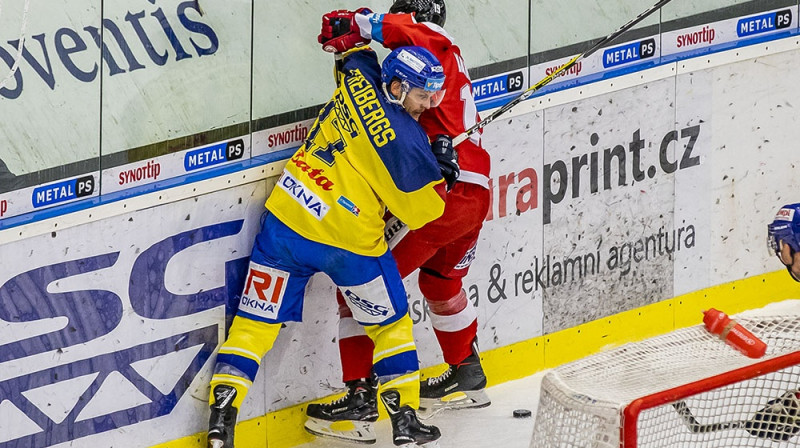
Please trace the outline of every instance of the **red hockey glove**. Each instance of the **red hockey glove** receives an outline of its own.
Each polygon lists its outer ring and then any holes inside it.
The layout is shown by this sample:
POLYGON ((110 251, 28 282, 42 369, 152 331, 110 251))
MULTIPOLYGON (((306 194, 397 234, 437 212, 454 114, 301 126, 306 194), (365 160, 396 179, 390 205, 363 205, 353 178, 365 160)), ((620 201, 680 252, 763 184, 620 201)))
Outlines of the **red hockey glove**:
POLYGON ((355 14, 368 14, 372 12, 366 8, 362 8, 354 12, 346 10, 336 10, 322 16, 322 23, 321 32, 318 36, 318 42, 323 45, 323 50, 327 52, 337 53, 346 51, 356 47, 368 44, 371 41, 362 37, 358 26, 355 20, 355 14))

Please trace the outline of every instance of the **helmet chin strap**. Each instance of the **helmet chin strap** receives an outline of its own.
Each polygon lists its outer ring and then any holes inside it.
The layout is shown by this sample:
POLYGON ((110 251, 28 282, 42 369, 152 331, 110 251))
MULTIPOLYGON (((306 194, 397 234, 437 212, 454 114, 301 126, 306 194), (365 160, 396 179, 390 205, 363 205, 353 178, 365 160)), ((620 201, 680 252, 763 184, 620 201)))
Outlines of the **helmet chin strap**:
POLYGON ((387 99, 391 103, 396 104, 402 106, 407 94, 408 89, 408 85, 405 81, 401 83, 402 87, 401 89, 402 93, 400 98, 396 99, 387 89, 387 85, 384 81, 382 84, 382 89, 387 99))

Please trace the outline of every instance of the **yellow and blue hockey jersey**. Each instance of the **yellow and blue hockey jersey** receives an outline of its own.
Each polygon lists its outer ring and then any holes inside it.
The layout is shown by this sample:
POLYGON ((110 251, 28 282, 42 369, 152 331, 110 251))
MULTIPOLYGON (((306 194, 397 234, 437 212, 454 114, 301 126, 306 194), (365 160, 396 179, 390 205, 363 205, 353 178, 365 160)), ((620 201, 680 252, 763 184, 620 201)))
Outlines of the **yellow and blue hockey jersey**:
POLYGON ((332 98, 321 110, 304 143, 288 162, 276 186, 266 203, 267 209, 294 231, 311 240, 368 256, 381 256, 386 250, 383 216, 386 208, 413 230, 441 216, 444 209, 444 183, 427 136, 418 123, 400 106, 387 101, 381 88, 380 67, 375 54, 370 48, 358 48, 345 53, 341 72, 337 73, 339 85, 332 98))

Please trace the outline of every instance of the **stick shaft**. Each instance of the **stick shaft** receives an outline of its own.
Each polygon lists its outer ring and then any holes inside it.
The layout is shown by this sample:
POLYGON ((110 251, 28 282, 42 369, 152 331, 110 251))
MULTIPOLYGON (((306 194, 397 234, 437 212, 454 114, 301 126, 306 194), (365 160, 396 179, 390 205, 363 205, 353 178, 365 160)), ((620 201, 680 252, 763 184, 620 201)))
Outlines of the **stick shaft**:
POLYGON ((693 433, 701 433, 714 432, 724 430, 741 428, 745 426, 748 422, 743 420, 718 423, 704 424, 698 422, 691 411, 688 407, 685 401, 680 401, 672 404, 676 411, 681 416, 689 430, 693 433))
POLYGON ((336 52, 338 53, 334 53, 335 68, 334 75, 335 81, 338 88, 340 83, 339 80, 339 75, 342 71, 343 65, 343 58, 342 53, 336 52))
POLYGON ((661 0, 654 5, 641 13, 635 18, 623 25, 613 32, 600 40, 587 50, 580 54, 574 57, 561 67, 532 86, 518 96, 453 139, 454 146, 459 144, 467 139, 472 134, 482 129, 497 118, 528 98, 543 87, 548 84, 561 73, 566 71, 580 60, 592 54, 602 47, 610 43, 622 34, 671 1, 672 0, 661 0))

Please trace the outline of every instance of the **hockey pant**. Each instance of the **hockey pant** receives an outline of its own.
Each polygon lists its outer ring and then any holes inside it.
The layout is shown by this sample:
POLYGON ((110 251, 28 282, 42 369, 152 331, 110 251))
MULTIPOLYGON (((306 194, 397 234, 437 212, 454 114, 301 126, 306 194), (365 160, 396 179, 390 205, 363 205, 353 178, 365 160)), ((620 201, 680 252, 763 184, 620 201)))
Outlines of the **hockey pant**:
MULTIPOLYGON (((390 241, 391 252, 397 263, 400 275, 404 278, 419 268, 419 287, 427 303, 433 328, 447 364, 458 364, 471 354, 471 345, 477 333, 477 314, 462 287, 462 280, 475 256, 475 250, 480 230, 487 214, 490 202, 490 191, 478 185, 457 182, 447 198, 447 202, 442 217, 420 229, 404 233, 394 232, 386 237, 401 237, 400 242, 390 241)), ((353 318, 341 295, 337 290, 340 317, 339 326, 339 345, 344 382, 368 377, 371 367, 372 342, 353 318)))
MULTIPOLYGON (((211 384, 212 390, 218 384, 230 385, 238 391, 233 406, 239 408, 255 378, 263 357, 272 347, 283 322, 301 320, 305 288, 312 275, 324 271, 338 286, 351 308, 351 314, 360 322, 375 348, 374 358, 375 370, 384 388, 394 388, 400 392, 402 405, 419 406, 419 365, 412 333, 412 322, 409 316, 405 290, 394 260, 388 251, 380 257, 368 257, 305 239, 282 223, 272 215, 268 215, 254 245, 245 286, 227 339, 219 351, 211 384)), ((212 393, 210 403, 214 400, 212 393)))

